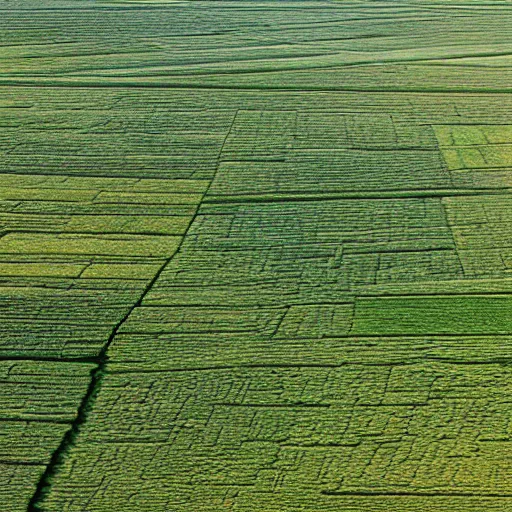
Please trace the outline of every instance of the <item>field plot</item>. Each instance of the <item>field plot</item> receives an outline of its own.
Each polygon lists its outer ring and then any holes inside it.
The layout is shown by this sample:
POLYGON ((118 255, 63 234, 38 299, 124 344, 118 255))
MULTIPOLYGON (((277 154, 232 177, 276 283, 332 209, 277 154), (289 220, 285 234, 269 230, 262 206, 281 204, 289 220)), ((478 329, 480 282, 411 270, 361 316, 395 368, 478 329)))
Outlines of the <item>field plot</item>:
POLYGON ((512 7, 506 2, 389 2, 308 0, 247 2, 18 0, 0 3, 0 381, 0 508, 8 512, 256 512, 512 512, 512 370, 512 7))

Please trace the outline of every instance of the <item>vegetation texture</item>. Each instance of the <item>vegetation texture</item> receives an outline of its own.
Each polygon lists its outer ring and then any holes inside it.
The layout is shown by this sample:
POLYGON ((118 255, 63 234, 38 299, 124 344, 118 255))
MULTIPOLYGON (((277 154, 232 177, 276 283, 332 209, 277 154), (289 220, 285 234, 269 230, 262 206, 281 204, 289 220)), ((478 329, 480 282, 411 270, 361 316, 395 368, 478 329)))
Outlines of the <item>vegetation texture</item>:
POLYGON ((9 512, 512 512, 512 3, 494 1, 406 0, 180 1, 0 0, 0 376, 0 510, 9 512))

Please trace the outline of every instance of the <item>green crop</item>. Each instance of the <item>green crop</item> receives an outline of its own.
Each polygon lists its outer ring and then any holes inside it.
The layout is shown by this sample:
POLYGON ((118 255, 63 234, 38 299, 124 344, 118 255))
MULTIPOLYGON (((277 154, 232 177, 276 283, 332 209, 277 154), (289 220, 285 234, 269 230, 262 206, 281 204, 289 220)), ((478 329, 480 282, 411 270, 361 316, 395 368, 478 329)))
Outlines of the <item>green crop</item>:
POLYGON ((506 512, 512 510, 511 458, 512 326, 512 6, 507 1, 319 1, 21 0, 0 3, 0 370, 1 512, 506 512))

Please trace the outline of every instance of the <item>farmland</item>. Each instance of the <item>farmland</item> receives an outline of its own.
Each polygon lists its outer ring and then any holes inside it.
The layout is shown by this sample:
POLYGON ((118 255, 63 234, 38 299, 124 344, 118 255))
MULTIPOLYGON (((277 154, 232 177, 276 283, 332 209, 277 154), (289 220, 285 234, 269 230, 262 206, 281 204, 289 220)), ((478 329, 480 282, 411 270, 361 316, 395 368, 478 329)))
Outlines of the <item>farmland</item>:
POLYGON ((512 240, 512 4, 504 1, 235 0, 231 1, 0 0, 0 448, 0 510, 8 512, 497 512, 512 511, 512 240))

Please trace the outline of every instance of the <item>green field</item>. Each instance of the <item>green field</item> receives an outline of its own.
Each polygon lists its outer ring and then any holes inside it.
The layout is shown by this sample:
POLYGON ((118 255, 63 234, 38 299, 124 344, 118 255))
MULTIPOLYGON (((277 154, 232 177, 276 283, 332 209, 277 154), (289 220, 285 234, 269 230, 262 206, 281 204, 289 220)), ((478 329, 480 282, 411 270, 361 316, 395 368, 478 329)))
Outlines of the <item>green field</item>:
POLYGON ((512 512, 512 5, 509 1, 443 0, 260 0, 204 1, 0 0, 0 511, 15 512, 512 512))

